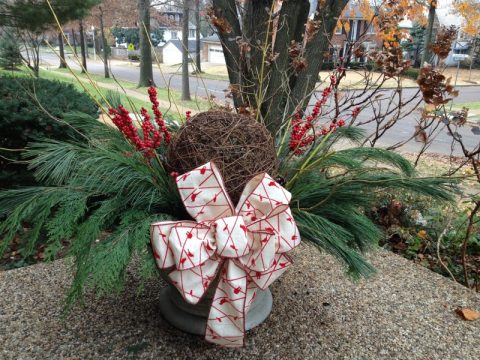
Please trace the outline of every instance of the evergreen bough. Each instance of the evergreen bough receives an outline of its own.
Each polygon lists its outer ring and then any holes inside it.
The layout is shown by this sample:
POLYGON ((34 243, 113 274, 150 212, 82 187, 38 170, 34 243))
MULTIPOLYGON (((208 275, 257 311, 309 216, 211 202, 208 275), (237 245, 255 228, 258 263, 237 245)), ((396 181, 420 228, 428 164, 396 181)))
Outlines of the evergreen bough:
MULTIPOLYGON (((45 185, 0 192, 0 214, 4 219, 0 226, 0 233, 3 238, 0 248, 0 255, 7 249, 15 234, 19 233, 28 240, 24 256, 32 252, 43 237, 47 238, 46 256, 54 260, 63 240, 70 240, 69 254, 74 258, 75 276, 67 297, 67 307, 80 299, 86 288, 93 288, 100 294, 106 294, 123 289, 126 269, 133 257, 139 257, 141 273, 145 279, 156 275, 156 270, 149 243, 149 227, 152 222, 166 220, 178 220, 187 218, 173 180, 157 161, 145 162, 143 155, 135 151, 116 129, 99 122, 94 117, 74 112, 64 118, 82 134, 82 142, 74 139, 58 140, 47 139, 29 145, 26 155, 38 181, 45 185), (32 226, 25 234, 22 226, 26 222, 32 226)), ((397 190, 412 192, 442 200, 451 200, 453 187, 450 180, 442 178, 418 178, 408 160, 393 152, 372 148, 352 148, 336 151, 332 148, 341 138, 359 142, 363 135, 360 129, 353 128, 341 128, 315 145, 300 157, 290 157, 281 140, 277 146, 281 162, 280 173, 284 176, 287 188, 293 193, 291 208, 304 241, 312 243, 341 261, 350 275, 355 278, 372 274, 375 270, 363 257, 364 253, 375 246, 382 235, 381 230, 365 215, 378 191, 397 190)), ((159 148, 158 155, 162 159, 165 149, 159 148)))
POLYGON ((18 43, 10 34, 4 33, 0 38, 0 67, 6 70, 16 70, 21 65, 22 61, 20 50, 18 43))

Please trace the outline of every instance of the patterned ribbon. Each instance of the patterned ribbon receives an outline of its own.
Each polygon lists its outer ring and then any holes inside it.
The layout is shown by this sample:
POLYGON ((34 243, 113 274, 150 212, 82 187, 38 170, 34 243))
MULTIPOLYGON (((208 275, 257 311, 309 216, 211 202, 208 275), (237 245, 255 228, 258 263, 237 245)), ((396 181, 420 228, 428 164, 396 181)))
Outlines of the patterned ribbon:
POLYGON ((214 163, 210 162, 194 170, 176 178, 177 186, 187 212, 197 221, 158 222, 151 225, 151 242, 156 262, 160 269, 174 268, 168 276, 186 301, 192 304, 198 304, 214 279, 220 271, 220 280, 216 289, 208 318, 205 337, 207 341, 229 347, 239 347, 244 345, 245 327, 245 318, 259 288, 264 290, 292 264, 287 252, 298 246, 300 239, 299 233, 289 207, 291 194, 266 174, 257 175, 247 183, 236 209, 232 204, 226 191, 220 174, 214 163))

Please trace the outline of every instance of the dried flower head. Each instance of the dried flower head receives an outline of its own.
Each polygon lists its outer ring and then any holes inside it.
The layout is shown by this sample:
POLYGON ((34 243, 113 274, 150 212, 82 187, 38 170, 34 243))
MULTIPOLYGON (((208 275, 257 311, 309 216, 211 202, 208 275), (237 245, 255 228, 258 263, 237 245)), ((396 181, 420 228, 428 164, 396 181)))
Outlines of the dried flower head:
POLYGON ((296 73, 298 73, 305 69, 308 65, 306 60, 304 56, 303 55, 303 47, 302 43, 293 41, 292 42, 289 48, 289 58, 290 56, 292 66, 296 73))
POLYGON ((403 50, 399 47, 386 47, 381 50, 371 52, 369 55, 369 58, 382 68, 382 72, 385 76, 389 78, 401 75, 405 71, 410 68, 411 64, 410 60, 405 60, 403 56, 403 50))
POLYGON ((211 7, 208 7, 206 12, 209 19, 213 26, 215 26, 220 33, 231 33, 233 29, 232 28, 230 24, 224 17, 218 16, 213 6, 209 6, 211 7))
POLYGON ((469 112, 469 108, 465 107, 464 106, 461 110, 450 113, 450 116, 449 121, 454 124, 458 126, 462 126, 466 124, 467 122, 469 112))
POLYGON ((437 71, 429 64, 425 64, 421 71, 417 82, 423 95, 424 101, 428 104, 432 104, 436 106, 448 103, 454 97, 458 96, 458 92, 451 84, 451 78, 447 79, 444 75, 437 71))
POLYGON ((319 31, 321 26, 321 24, 320 20, 316 20, 310 19, 307 21, 306 28, 306 39, 307 43, 311 41, 316 35, 319 31))
POLYGON ((453 25, 449 27, 442 26, 437 34, 435 42, 430 46, 431 50, 441 59, 447 58, 451 50, 452 44, 455 39, 456 39, 457 35, 457 28, 453 25))

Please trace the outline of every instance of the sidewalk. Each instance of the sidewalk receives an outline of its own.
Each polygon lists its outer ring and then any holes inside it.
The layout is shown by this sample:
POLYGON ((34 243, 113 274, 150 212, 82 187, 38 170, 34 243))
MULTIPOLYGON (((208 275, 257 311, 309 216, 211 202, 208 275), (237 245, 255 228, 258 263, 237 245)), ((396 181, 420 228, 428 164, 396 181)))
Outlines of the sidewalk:
POLYGON ((274 298, 273 312, 264 324, 247 333, 246 348, 237 350, 219 348, 204 342, 202 338, 185 334, 168 325, 159 314, 159 289, 164 285, 159 281, 152 281, 146 284, 144 293, 135 295, 139 278, 133 266, 127 274, 128 283, 124 292, 101 299, 87 293, 84 307, 78 306, 62 321, 62 299, 71 279, 65 260, 0 273, 0 359, 60 358, 77 359, 234 359, 409 359, 480 359, 480 320, 469 322, 463 320, 453 311, 459 306, 480 310, 480 295, 424 268, 388 252, 380 251, 370 256, 379 273, 372 279, 355 284, 347 280, 335 260, 304 244, 295 253, 296 264, 271 287, 274 298))

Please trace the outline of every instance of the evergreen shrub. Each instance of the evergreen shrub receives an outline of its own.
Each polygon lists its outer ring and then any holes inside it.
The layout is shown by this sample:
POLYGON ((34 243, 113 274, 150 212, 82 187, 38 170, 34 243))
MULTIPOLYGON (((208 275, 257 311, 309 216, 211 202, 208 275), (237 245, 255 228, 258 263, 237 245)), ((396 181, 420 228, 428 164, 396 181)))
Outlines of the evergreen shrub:
POLYGON ((0 81, 0 188, 10 188, 25 185, 30 185, 35 183, 33 175, 21 161, 20 149, 24 149, 28 143, 35 140, 50 139, 66 140, 73 138, 80 140, 78 133, 64 121, 66 112, 78 111, 95 117, 98 110, 94 102, 85 94, 79 92, 70 84, 42 79, 21 78, 10 76, 1 76, 0 81))

